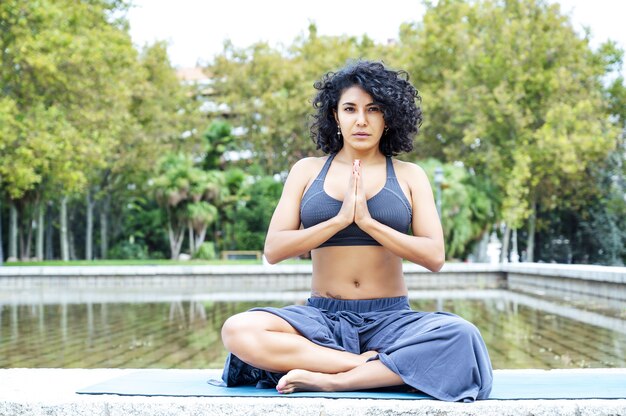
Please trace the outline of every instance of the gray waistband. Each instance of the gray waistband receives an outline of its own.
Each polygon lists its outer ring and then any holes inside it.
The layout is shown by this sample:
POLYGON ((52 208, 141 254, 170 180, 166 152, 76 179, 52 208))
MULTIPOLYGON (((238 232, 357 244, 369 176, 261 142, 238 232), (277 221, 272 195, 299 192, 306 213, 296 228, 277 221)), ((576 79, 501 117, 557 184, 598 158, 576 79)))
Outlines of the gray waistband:
POLYGON ((349 311, 359 313, 363 313, 387 310, 395 310, 410 309, 407 295, 397 297, 355 300, 347 300, 322 297, 312 297, 307 300, 307 306, 311 306, 320 309, 326 310, 330 312, 349 311))

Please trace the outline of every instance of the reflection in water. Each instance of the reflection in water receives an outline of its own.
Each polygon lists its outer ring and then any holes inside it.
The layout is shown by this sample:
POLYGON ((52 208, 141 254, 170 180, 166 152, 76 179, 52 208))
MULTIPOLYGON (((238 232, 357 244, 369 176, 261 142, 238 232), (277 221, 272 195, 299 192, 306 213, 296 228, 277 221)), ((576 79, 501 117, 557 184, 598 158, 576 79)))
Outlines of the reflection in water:
POLYGON ((203 322, 206 321, 206 312, 205 305, 201 302, 195 301, 185 302, 189 304, 188 311, 188 316, 185 316, 183 301, 170 302, 169 317, 169 322, 183 322, 188 321, 190 325, 197 321, 203 322))
POLYGON ((61 304, 61 328, 62 338, 65 343, 67 340, 67 333, 68 327, 67 329, 68 313, 68 307, 66 303, 62 303, 64 304, 61 304))
POLYGON ((44 308, 43 304, 38 304, 40 305, 33 305, 33 307, 37 306, 38 313, 39 331, 40 337, 45 331, 44 308))
POLYGON ((17 341, 18 337, 19 337, 18 322, 18 308, 16 304, 14 304, 11 308, 11 336, 13 340, 17 341))
MULTIPOLYGON (((220 368, 226 355, 220 340, 220 328, 229 316, 259 305, 280 307, 293 303, 294 299, 279 301, 224 301, 218 296, 206 296, 187 300, 180 299, 163 302, 123 303, 96 302, 76 303, 65 302, 20 304, 16 302, 0 306, 0 367, 165 368, 220 368)), ((495 368, 626 367, 626 324, 623 304, 610 311, 591 308, 579 309, 567 304, 507 291, 489 291, 435 291, 411 293, 412 307, 417 310, 445 310, 455 313, 476 324, 485 339, 495 368)))

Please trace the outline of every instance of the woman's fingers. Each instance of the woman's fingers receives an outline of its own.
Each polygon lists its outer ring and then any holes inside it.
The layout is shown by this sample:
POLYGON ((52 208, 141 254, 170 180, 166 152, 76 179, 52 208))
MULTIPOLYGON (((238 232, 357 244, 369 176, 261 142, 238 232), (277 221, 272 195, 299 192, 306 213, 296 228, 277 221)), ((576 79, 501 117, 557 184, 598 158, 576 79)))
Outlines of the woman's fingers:
POLYGON ((367 202, 365 192, 365 188, 363 184, 363 174, 360 161, 358 158, 353 161, 353 167, 348 186, 341 209, 338 215, 348 224, 355 222, 358 224, 361 220, 369 218, 370 214, 367 206, 367 202))
POLYGON ((349 180, 348 188, 344 197, 343 203, 338 216, 343 219, 346 224, 346 226, 354 222, 355 208, 355 204, 356 200, 355 196, 356 188, 356 182, 357 184, 354 169, 349 180))
POLYGON ((358 224, 361 220, 369 218, 370 214, 367 205, 367 200, 365 192, 363 173, 360 165, 360 161, 356 160, 353 166, 354 170, 354 175, 356 180, 355 205, 355 210, 354 221, 358 224))
POLYGON ((359 174, 360 170, 360 159, 355 159, 353 162, 353 176, 357 176, 359 174))

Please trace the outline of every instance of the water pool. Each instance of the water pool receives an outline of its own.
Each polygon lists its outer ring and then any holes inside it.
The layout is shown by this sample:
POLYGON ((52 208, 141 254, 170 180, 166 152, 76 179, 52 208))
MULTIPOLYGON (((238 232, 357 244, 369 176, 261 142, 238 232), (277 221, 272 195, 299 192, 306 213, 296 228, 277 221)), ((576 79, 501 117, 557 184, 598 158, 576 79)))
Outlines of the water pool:
MULTIPOLYGON (((127 290, 121 289, 117 292, 93 292, 45 294, 29 293, 22 296, 0 297, 0 368, 78 368, 218 368, 222 366, 226 353, 221 344, 219 333, 225 318, 258 305, 279 306, 304 302, 307 293, 251 294, 242 295, 153 293, 138 290, 134 295, 127 290)), ((413 309, 426 311, 443 310, 455 313, 476 324, 485 339, 494 368, 544 368, 626 367, 626 303, 615 301, 609 304, 604 299, 554 299, 505 290, 448 290, 444 291, 415 291, 410 294, 413 309)))

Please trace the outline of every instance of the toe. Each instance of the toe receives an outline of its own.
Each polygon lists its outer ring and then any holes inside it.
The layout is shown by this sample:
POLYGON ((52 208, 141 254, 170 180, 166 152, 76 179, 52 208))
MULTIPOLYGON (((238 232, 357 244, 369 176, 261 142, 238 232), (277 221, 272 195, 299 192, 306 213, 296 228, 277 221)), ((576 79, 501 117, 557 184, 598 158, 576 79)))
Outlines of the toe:
POLYGON ((287 378, 288 376, 287 374, 282 377, 279 380, 276 386, 276 390, 280 393, 288 393, 290 389, 289 382, 287 378))

